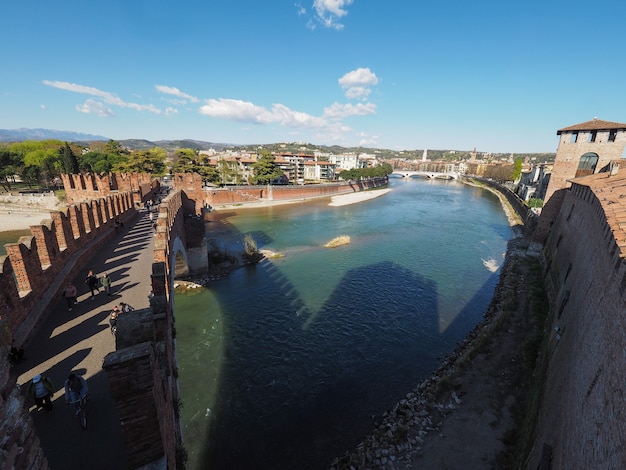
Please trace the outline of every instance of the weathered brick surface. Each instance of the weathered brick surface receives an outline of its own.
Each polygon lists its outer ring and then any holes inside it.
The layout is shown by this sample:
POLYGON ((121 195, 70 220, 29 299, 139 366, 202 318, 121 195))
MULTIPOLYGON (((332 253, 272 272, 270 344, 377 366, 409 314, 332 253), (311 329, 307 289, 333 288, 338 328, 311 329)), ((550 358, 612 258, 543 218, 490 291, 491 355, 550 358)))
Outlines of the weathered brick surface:
POLYGON ((544 443, 552 447, 552 468, 609 469, 626 468, 626 436, 623 429, 626 415, 624 384, 626 373, 626 317, 624 313, 626 287, 625 238, 624 230, 626 221, 623 201, 626 196, 626 176, 610 177, 607 172, 582 178, 573 183, 571 189, 563 191, 562 205, 548 234, 544 248, 547 280, 552 287, 554 303, 554 321, 549 332, 549 367, 534 449, 527 468, 537 468, 544 443))
POLYGON ((29 470, 45 470, 49 467, 34 431, 34 425, 27 408, 25 408, 23 395, 16 383, 16 377, 10 373, 10 365, 7 359, 7 352, 10 345, 10 337, 6 321, 0 321, 0 382, 0 468, 4 469, 29 470))
POLYGON ((141 173, 116 173, 114 174, 103 175, 83 174, 61 175, 68 203, 73 204, 90 201, 106 197, 115 193, 127 193, 131 194, 131 199, 136 208, 144 202, 159 192, 160 185, 158 181, 149 174, 141 173))
POLYGON ((105 359, 103 367, 106 372, 111 392, 115 398, 126 445, 128 460, 130 468, 136 468, 161 458, 164 453, 161 435, 161 426, 159 422, 159 415, 164 405, 163 400, 159 393, 160 388, 158 383, 160 380, 154 342, 144 342, 109 354, 105 359))
MULTIPOLYGON (((22 237, 15 243, 5 244, 7 255, 0 258, 0 319, 5 319, 8 323, 10 331, 14 335, 23 323, 35 304, 37 304, 56 278, 61 270, 76 251, 106 233, 113 233, 114 218, 118 216, 124 219, 134 216, 135 211, 130 193, 117 193, 89 202, 81 202, 80 206, 71 205, 64 211, 51 211, 51 219, 43 224, 31 227, 31 236, 22 237), (104 209, 111 203, 120 210, 116 213, 111 213, 104 209)), ((93 252, 87 252, 82 256, 90 256, 93 252)), ((25 341, 26 337, 19 339, 25 341)))

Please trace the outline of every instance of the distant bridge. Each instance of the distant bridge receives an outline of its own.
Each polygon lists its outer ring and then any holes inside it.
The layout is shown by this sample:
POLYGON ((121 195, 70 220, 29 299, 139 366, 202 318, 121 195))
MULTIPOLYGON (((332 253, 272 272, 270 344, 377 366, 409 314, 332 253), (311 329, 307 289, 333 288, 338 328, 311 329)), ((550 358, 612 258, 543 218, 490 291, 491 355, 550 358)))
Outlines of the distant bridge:
POLYGON ((389 176, 404 177, 402 178, 418 177, 430 179, 452 179, 457 180, 461 175, 457 172, 443 172, 421 171, 399 170, 394 170, 389 176))

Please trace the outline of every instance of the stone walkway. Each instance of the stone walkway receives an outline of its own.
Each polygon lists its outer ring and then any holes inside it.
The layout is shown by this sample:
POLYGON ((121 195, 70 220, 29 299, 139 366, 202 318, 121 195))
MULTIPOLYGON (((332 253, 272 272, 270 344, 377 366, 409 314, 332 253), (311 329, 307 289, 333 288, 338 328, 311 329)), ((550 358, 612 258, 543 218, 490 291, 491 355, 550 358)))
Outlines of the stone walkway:
POLYGON ((24 390, 33 376, 38 373, 48 375, 55 384, 54 409, 51 413, 36 410, 32 402, 28 402, 38 435, 51 469, 73 470, 127 468, 126 452, 114 401, 110 394, 106 377, 102 367, 104 357, 115 348, 115 342, 109 328, 108 317, 113 306, 123 301, 137 309, 149 307, 149 299, 154 243, 154 237, 148 213, 141 211, 138 218, 131 220, 81 269, 73 281, 79 292, 78 304, 69 312, 64 298, 58 297, 50 302, 47 316, 26 346, 25 360, 16 367, 18 382, 24 390), (64 380, 71 371, 83 375, 89 385, 90 399, 87 409, 88 426, 86 430, 82 429, 64 400, 64 380), (91 268, 98 276, 107 271, 112 280, 111 297, 101 291, 92 301, 83 279, 91 268))

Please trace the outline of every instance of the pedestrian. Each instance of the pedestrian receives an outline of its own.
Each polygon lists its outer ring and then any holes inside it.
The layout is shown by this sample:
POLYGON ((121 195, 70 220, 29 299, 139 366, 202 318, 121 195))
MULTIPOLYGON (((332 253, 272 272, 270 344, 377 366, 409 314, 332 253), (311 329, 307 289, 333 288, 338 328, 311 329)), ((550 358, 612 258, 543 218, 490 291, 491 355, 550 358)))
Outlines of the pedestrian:
POLYGON ((111 332, 113 334, 115 334, 117 329, 117 319, 120 313, 119 307, 115 306, 114 306, 110 314, 109 320, 111 332))
POLYGON ((21 362, 23 360, 24 356, 24 350, 23 348, 19 348, 15 345, 15 341, 13 339, 12 341, 9 354, 9 359, 13 364, 17 364, 21 362))
POLYGON ((68 311, 72 311, 72 307, 77 303, 77 290, 75 286, 71 282, 67 282, 67 283, 63 291, 63 296, 66 300, 68 311))
POLYGON ((104 291, 108 296, 112 295, 110 294, 111 286, 111 280, 107 273, 104 273, 100 279, 100 283, 103 288, 104 291))
POLYGON ((128 304, 124 302, 120 302, 120 311, 123 313, 127 313, 134 310, 134 308, 128 304))
POLYGON ((91 295, 91 300, 93 300, 95 296, 94 292, 99 293, 100 291, 98 285, 98 279, 93 272, 93 271, 90 270, 85 280, 85 283, 88 287, 90 291, 91 295))
POLYGON ((49 413, 53 408, 52 399, 54 391, 54 386, 52 381, 48 377, 37 374, 33 378, 29 385, 27 393, 29 397, 34 399, 35 403, 38 408, 45 408, 49 413))

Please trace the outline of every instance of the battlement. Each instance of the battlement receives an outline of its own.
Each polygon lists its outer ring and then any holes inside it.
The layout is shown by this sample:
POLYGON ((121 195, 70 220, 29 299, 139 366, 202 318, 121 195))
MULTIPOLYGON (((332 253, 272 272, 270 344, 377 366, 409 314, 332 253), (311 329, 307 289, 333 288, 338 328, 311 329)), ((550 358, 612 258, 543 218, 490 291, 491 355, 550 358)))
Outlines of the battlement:
POLYGON ((145 200, 148 194, 158 191, 160 184, 158 180, 153 178, 152 175, 144 173, 110 173, 106 175, 86 174, 62 174, 61 176, 68 203, 73 204, 84 202, 121 192, 130 192, 133 196, 133 202, 138 205, 145 200))
MULTIPOLYGON (((114 218, 127 219, 134 212, 133 195, 127 191, 108 195, 91 201, 72 204, 64 211, 50 211, 50 218, 30 227, 31 235, 22 237, 15 243, 5 244, 7 255, 0 257, 0 319, 6 320, 12 335, 15 335, 31 312, 51 286, 55 286, 55 281, 70 258, 78 251, 103 234, 114 231, 114 218)), ((30 332, 25 330, 17 339, 20 343, 26 340, 30 332)), ((63 285, 57 280, 59 292, 63 285)))

